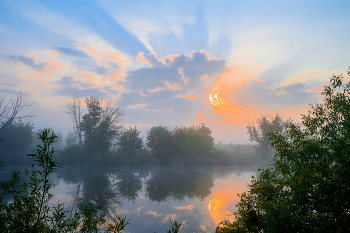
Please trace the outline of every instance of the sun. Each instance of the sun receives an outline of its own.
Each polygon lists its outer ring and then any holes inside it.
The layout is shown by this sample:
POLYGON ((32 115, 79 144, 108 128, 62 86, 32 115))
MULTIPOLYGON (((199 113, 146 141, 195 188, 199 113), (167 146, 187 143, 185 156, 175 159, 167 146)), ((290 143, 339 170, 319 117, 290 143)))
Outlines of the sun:
POLYGON ((214 87, 212 91, 209 96, 209 99, 212 105, 216 106, 225 104, 226 102, 221 98, 219 94, 220 94, 219 89, 218 87, 214 87))

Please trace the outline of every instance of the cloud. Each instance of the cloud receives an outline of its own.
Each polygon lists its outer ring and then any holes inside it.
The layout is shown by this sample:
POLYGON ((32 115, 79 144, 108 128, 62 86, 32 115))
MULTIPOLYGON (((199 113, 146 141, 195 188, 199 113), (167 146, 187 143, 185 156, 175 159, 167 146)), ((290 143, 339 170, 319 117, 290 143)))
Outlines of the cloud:
POLYGON ((53 49, 62 54, 73 56, 84 58, 88 57, 89 56, 85 53, 78 50, 70 49, 72 48, 58 47, 53 47, 53 49))
POLYGON ((125 80, 124 72, 126 69, 126 65, 130 63, 131 63, 127 58, 126 56, 121 53, 117 51, 110 50, 104 49, 102 51, 95 46, 93 45, 84 46, 82 43, 76 43, 77 48, 83 51, 84 51, 97 61, 101 67, 105 69, 103 75, 101 72, 102 79, 106 81, 107 80, 111 82, 121 81, 124 82, 125 80))
POLYGON ((161 216, 163 214, 157 214, 156 212, 152 211, 147 211, 145 214, 153 215, 155 217, 161 216))
POLYGON ((199 124, 203 123, 203 120, 208 119, 209 119, 209 117, 205 117, 201 115, 203 114, 200 112, 199 111, 197 118, 196 117, 196 122, 191 124, 191 126, 195 125, 199 125, 199 124))
POLYGON ((192 52, 192 58, 183 54, 175 57, 171 60, 164 60, 165 64, 160 61, 156 58, 155 54, 151 54, 145 58, 142 56, 145 60, 151 64, 152 66, 145 68, 140 68, 126 73, 127 77, 126 80, 129 89, 141 89, 141 87, 148 89, 154 89, 158 87, 168 88, 167 84, 172 85, 175 83, 178 90, 193 90, 201 87, 201 77, 207 74, 207 79, 213 79, 225 69, 226 60, 209 60, 204 52, 192 52), (183 82, 187 79, 187 85, 183 82))
POLYGON ((136 104, 132 105, 128 105, 127 108, 132 109, 141 109, 146 107, 148 105, 146 104, 136 104))
POLYGON ((175 83, 171 84, 167 81, 165 81, 166 85, 167 85, 168 89, 177 90, 178 90, 177 84, 175 83))
POLYGON ((168 222, 170 218, 174 223, 176 217, 178 216, 175 214, 169 214, 171 215, 166 215, 166 216, 163 221, 164 224, 168 222))
POLYGON ((147 89, 148 91, 152 93, 159 92, 160 90, 164 90, 164 88, 160 87, 157 86, 155 89, 147 89))
POLYGON ((151 67, 152 67, 152 64, 148 61, 145 59, 144 54, 143 52, 139 52, 137 58, 136 56, 136 60, 142 64, 146 64, 151 67))
POLYGON ((182 94, 179 94, 175 96, 181 98, 195 99, 197 97, 195 97, 191 94, 192 95, 187 95, 187 96, 182 94))
POLYGON ((196 207, 192 205, 187 205, 189 206, 184 206, 174 207, 174 209, 181 210, 185 209, 192 210, 192 208, 196 207))
POLYGON ((35 70, 38 71, 42 70, 46 65, 46 63, 45 62, 37 63, 37 55, 33 54, 27 54, 23 55, 19 55, 17 56, 13 55, 9 55, 5 57, 9 60, 11 60, 16 62, 20 62, 24 64, 29 67, 30 67, 35 70))
POLYGON ((80 80, 71 76, 63 76, 62 78, 55 82, 58 86, 58 90, 55 91, 55 95, 62 96, 73 96, 77 94, 81 96, 96 96, 100 98, 104 99, 109 97, 109 94, 118 93, 115 91, 110 89, 110 87, 98 88, 94 87, 91 83, 87 83, 82 80, 80 80))

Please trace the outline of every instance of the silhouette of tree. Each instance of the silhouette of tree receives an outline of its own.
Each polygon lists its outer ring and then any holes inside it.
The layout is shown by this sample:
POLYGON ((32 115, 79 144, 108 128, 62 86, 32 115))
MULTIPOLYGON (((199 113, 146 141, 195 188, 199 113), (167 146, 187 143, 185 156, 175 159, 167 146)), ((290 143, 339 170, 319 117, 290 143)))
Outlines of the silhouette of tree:
POLYGON ((214 139, 211 135, 211 130, 202 123, 198 126, 185 127, 183 126, 179 127, 175 127, 173 131, 174 139, 177 148, 177 152, 179 156, 183 156, 190 157, 206 155, 210 153, 213 148, 214 144, 214 139))
POLYGON ((81 108, 82 108, 81 98, 77 95, 72 97, 71 96, 71 100, 66 102, 66 106, 67 108, 66 112, 70 117, 73 124, 74 132, 78 140, 78 143, 81 149, 83 148, 83 142, 81 125, 82 121, 83 112, 81 108))
POLYGON ((161 163, 166 163, 170 157, 171 158, 174 154, 174 144, 173 135, 171 131, 169 131, 167 127, 159 126, 154 126, 148 131, 147 132, 147 146, 151 149, 151 153, 157 158, 159 159, 161 163))
POLYGON ((30 147, 32 144, 34 139, 33 134, 33 126, 30 122, 24 123, 20 120, 16 121, 18 122, 14 121, 9 125, 5 128, 0 131, 0 136, 3 140, 0 144, 0 150, 1 160, 4 162, 13 164, 14 163, 18 164, 23 163, 27 163, 31 160, 25 155, 30 152, 30 147))
POLYGON ((4 130, 5 128, 9 127, 15 122, 21 120, 27 120, 32 118, 36 115, 32 109, 29 113, 24 113, 23 112, 27 109, 27 108, 32 106, 32 104, 28 104, 25 102, 26 96, 24 92, 23 94, 20 90, 20 92, 16 94, 16 99, 11 99, 6 104, 5 101, 5 97, 0 97, 0 131, 4 130), (20 114, 21 112, 24 114, 20 114))
POLYGON ((81 129, 84 135, 84 147, 87 153, 91 156, 97 156, 95 158, 97 163, 100 163, 100 155, 104 155, 108 152, 118 133, 121 128, 120 122, 124 114, 119 107, 114 106, 110 101, 107 101, 106 106, 104 109, 101 105, 101 100, 95 97, 91 96, 90 98, 86 97, 85 100, 88 109, 88 113, 83 116, 81 124, 81 129))
POLYGON ((261 117, 257 119, 257 122, 258 126, 250 125, 247 126, 248 131, 249 139, 252 142, 257 142, 258 144, 258 149, 257 154, 260 159, 267 161, 271 160, 273 156, 273 152, 272 148, 270 144, 271 142, 268 136, 268 133, 272 132, 276 132, 278 130, 282 129, 284 125, 284 121, 283 120, 277 112, 274 117, 268 116, 261 116, 261 117))
POLYGON ((134 156, 142 150, 143 144, 142 138, 138 135, 141 133, 136 129, 136 125, 135 128, 130 128, 127 130, 123 130, 120 134, 119 139, 117 143, 118 147, 118 151, 123 155, 125 156, 132 157, 134 156))

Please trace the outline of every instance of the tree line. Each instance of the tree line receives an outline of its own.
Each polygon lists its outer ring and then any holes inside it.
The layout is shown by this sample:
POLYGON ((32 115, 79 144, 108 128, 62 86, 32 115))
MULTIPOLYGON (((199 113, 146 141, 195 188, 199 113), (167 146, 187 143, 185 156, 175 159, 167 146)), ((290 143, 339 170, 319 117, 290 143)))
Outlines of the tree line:
MULTIPOLYGON (((168 164, 191 165, 246 165, 253 164, 251 160, 260 161, 268 161, 272 159, 272 149, 266 133, 279 129, 284 125, 283 120, 277 113, 275 117, 263 116, 257 120, 257 127, 253 124, 247 127, 250 140, 257 144, 255 157, 249 158, 238 157, 214 148, 214 139, 211 134, 211 130, 203 124, 188 127, 184 126, 177 126, 172 129, 165 126, 154 126, 150 128, 144 141, 136 127, 127 129, 122 127, 124 113, 121 108, 109 101, 105 102, 98 98, 93 96, 82 98, 76 96, 67 101, 66 112, 71 119, 72 129, 65 139, 57 132, 58 138, 54 145, 58 153, 60 162, 67 165, 154 165, 159 164, 164 165, 168 164)), ((33 124, 29 121, 25 123, 24 120, 29 120, 35 116, 33 110, 28 114, 22 114, 25 110, 29 110, 32 105, 25 102, 25 93, 19 92, 15 100, 5 101, 5 97, 0 99, 0 109, 2 109, 0 117, 0 138, 5 142, 0 144, 1 159, 7 163, 14 164, 27 164, 31 162, 25 155, 40 142, 34 135, 42 133, 42 128, 35 131, 33 124)))

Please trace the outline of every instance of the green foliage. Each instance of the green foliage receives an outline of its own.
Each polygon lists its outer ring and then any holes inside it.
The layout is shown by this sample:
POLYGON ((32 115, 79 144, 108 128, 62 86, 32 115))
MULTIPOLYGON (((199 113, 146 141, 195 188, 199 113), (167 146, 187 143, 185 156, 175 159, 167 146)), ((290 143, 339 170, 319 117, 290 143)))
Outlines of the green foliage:
POLYGON ((202 156, 205 154, 209 154, 213 148, 214 144, 214 139, 211 135, 211 130, 202 123, 198 126, 185 127, 183 126, 174 128, 173 133, 174 137, 174 141, 178 150, 178 154, 181 156, 193 157, 196 156, 202 156))
POLYGON ((125 226, 129 224, 129 218, 127 221, 126 217, 119 217, 118 215, 118 221, 113 224, 108 224, 108 229, 107 229, 109 232, 118 233, 125 229, 125 226))
POLYGON ((180 127, 176 127, 172 130, 170 130, 166 127, 161 126, 153 127, 147 132, 147 146, 151 149, 151 153, 156 157, 163 163, 170 160, 174 158, 200 158, 211 153, 214 145, 214 139, 211 135, 211 130, 203 124, 200 125, 188 127, 182 126, 180 127))
POLYGON ((270 145, 271 142, 268 133, 275 132, 279 130, 283 129, 284 124, 283 120, 277 112, 274 117, 268 116, 262 116, 256 120, 258 125, 256 128, 254 125, 248 125, 247 128, 250 142, 256 142, 258 143, 258 147, 257 156, 261 159, 266 161, 270 161, 272 159, 273 155, 273 151, 271 146, 270 145))
MULTIPOLYGON (((54 143, 51 146, 55 148, 56 151, 62 149, 63 145, 63 138, 61 133, 56 131, 52 128, 51 127, 47 127, 46 129, 52 132, 56 132, 57 138, 56 138, 54 143)), ((35 147, 41 143, 41 139, 39 137, 35 137, 35 135, 41 135, 44 130, 42 129, 38 129, 33 135, 33 140, 31 148, 33 149, 37 148, 35 147)))
POLYGON ((172 157, 174 154, 174 149, 173 151, 174 145, 173 135, 172 133, 167 127, 159 126, 154 126, 148 131, 147 132, 147 145, 151 150, 152 154, 161 161, 161 163, 167 162, 166 161, 168 157, 172 157))
POLYGON ((85 151, 89 156, 88 163, 101 164, 101 155, 104 156, 108 153, 112 144, 118 134, 118 132, 121 127, 119 124, 123 114, 120 109, 120 108, 113 106, 111 102, 107 101, 107 104, 105 108, 102 108, 101 104, 101 100, 92 96, 84 99, 87 105, 88 113, 83 116, 80 126, 84 136, 84 147, 85 151))
POLYGON ((324 98, 322 103, 315 104, 299 125, 290 121, 284 127, 285 132, 279 131, 268 134, 275 152, 275 158, 267 168, 262 170, 257 178, 252 180, 249 193, 243 193, 237 206, 239 210, 235 213, 237 220, 233 223, 223 222, 223 226, 218 226, 216 232, 348 232, 350 228, 350 108, 350 83, 343 84, 343 76, 332 76, 330 86, 326 86, 322 94, 324 98))
POLYGON ((143 142, 141 137, 139 136, 140 132, 136 128, 130 128, 121 132, 118 142, 117 141, 118 150, 123 156, 132 157, 133 157, 140 152, 141 152, 143 146, 143 142))
POLYGON ((22 121, 14 122, 14 121, 10 124, 4 128, 0 131, 0 138, 4 139, 0 144, 0 152, 3 162, 10 163, 23 163, 28 162, 27 158, 23 155, 30 152, 30 147, 33 141, 33 126, 30 122, 24 123, 22 121))
MULTIPOLYGON (((61 166, 54 158, 54 149, 52 145, 58 137, 52 132, 50 136, 50 130, 44 129, 39 136, 42 144, 37 146, 33 153, 27 156, 31 156, 34 162, 32 166, 32 173, 25 169, 25 175, 30 181, 26 182, 21 179, 19 171, 12 173, 12 179, 8 181, 4 181, 0 182, 0 229, 4 232, 74 232, 78 231, 85 232, 97 232, 99 226, 106 221, 104 215, 99 214, 99 208, 91 205, 81 206, 80 212, 72 213, 64 208, 64 204, 59 202, 57 206, 50 206, 49 203, 53 196, 49 191, 54 185, 50 179, 50 175, 61 166)), ((126 224, 125 219, 121 222, 117 222, 113 225, 120 227, 117 229, 124 229, 126 224)), ((109 226, 108 230, 113 228, 109 226)))
POLYGON ((182 224, 180 224, 176 221, 172 222, 171 218, 170 220, 171 224, 171 229, 168 230, 167 233, 178 233, 180 229, 182 224))

